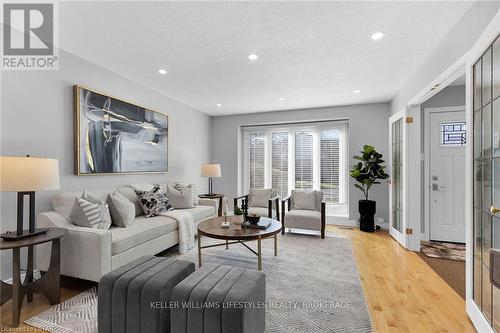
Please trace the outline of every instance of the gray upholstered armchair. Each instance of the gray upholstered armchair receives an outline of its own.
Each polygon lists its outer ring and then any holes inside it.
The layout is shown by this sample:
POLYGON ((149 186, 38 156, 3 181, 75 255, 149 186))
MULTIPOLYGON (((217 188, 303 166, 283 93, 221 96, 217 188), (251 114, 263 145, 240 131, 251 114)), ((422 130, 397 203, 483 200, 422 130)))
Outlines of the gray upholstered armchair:
POLYGON ((282 224, 282 234, 285 234, 285 228, 294 228, 314 230, 319 230, 321 233, 321 238, 324 239, 325 235, 326 216, 325 211, 325 202, 323 202, 323 192, 319 191, 301 190, 292 190, 291 196, 282 199, 282 216, 281 220, 282 224), (286 209, 286 204, 288 207, 288 212, 286 209))
POLYGON ((250 189, 249 194, 234 198, 234 207, 238 207, 238 201, 242 200, 241 208, 244 210, 247 209, 249 214, 254 214, 260 216, 274 218, 280 221, 279 206, 279 198, 276 194, 272 189, 250 189))

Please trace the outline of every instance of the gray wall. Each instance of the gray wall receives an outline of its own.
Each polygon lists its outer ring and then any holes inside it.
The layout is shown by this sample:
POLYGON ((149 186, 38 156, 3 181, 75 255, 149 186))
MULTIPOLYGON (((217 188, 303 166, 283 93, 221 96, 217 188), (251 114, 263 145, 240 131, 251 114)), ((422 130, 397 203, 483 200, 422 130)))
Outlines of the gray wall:
POLYGON ((449 67, 469 51, 477 40, 488 24, 500 9, 500 1, 477 1, 458 23, 455 25, 445 38, 427 58, 419 68, 401 88, 391 103, 391 110, 393 114, 405 107, 408 102, 449 67))
MULTIPOLYGON (((298 121, 309 121, 331 119, 349 119, 349 158, 359 151, 364 144, 373 144, 388 160, 388 121, 390 110, 389 104, 371 104, 298 110, 258 113, 242 115, 221 116, 212 118, 212 137, 211 141, 212 161, 221 163, 222 173, 222 178, 214 179, 214 191, 225 193, 229 200, 241 193, 237 193, 238 187, 238 150, 240 146, 239 134, 240 126, 267 123, 298 121)), ((388 222, 388 186, 384 181, 383 184, 374 187, 371 198, 377 201, 377 215, 388 222)), ((357 201, 362 198, 361 192, 354 188, 352 180, 350 180, 349 187, 350 219, 357 219, 357 201)), ((348 165, 352 164, 351 158, 348 165)))
MULTIPOLYGON (((59 162, 61 185, 62 190, 70 190, 111 188, 123 184, 146 182, 163 182, 167 179, 196 183, 200 192, 206 191, 206 180, 200 177, 200 165, 209 161, 210 151, 210 116, 200 112, 111 72, 61 50, 59 71, 2 71, 1 128, 1 155, 22 156, 28 154, 38 157, 57 158, 59 162), (137 175, 79 176, 73 175, 73 96, 72 87, 77 83, 139 104, 169 114, 169 172, 165 174, 137 175)), ((1 231, 15 229, 15 193, 2 193, 1 204, 1 231)), ((55 192, 38 192, 37 197, 37 212, 51 209, 49 199, 55 192)), ((11 274, 10 259, 11 254, 7 251, 2 251, 2 279, 11 274)))
POLYGON ((466 89, 465 85, 459 85, 457 86, 449 86, 445 88, 438 93, 422 104, 423 109, 427 108, 436 107, 459 106, 465 106, 465 100, 466 96, 465 95, 466 89))

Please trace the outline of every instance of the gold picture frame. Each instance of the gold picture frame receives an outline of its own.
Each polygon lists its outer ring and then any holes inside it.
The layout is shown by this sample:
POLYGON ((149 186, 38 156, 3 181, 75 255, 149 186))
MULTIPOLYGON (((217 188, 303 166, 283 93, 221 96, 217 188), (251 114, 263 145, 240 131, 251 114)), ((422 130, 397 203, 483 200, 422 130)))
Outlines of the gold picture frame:
POLYGON ((169 115, 156 111, 126 100, 80 85, 73 85, 74 99, 74 175, 157 174, 168 172, 169 122, 169 115), (82 138, 82 128, 85 133, 82 138))

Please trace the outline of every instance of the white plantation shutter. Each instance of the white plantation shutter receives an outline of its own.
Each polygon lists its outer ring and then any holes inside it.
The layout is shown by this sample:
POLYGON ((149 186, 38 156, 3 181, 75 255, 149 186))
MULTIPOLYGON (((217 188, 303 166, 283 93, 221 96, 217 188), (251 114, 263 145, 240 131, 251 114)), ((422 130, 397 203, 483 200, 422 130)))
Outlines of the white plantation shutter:
POLYGON ((242 168, 242 183, 244 187, 243 194, 251 188, 272 188, 277 194, 283 198, 290 194, 291 190, 298 189, 321 190, 324 194, 324 200, 328 204, 337 206, 331 212, 342 214, 348 210, 348 201, 347 192, 348 176, 346 160, 347 148, 347 123, 340 121, 292 124, 287 125, 243 127, 242 132, 244 150, 242 168))
POLYGON ((279 132, 272 132, 272 171, 271 175, 272 179, 272 187, 280 197, 286 197, 288 194, 288 131, 281 131, 279 132))
POLYGON ((265 187, 265 138, 263 133, 251 133, 249 140, 249 150, 250 154, 249 159, 249 170, 250 188, 260 189, 265 187))
POLYGON ((324 201, 328 203, 339 203, 339 182, 340 160, 339 141, 340 131, 337 129, 328 129, 320 131, 320 189, 324 194, 324 201))
POLYGON ((295 132, 295 189, 313 189, 313 133, 310 131, 304 131, 303 130, 295 132))

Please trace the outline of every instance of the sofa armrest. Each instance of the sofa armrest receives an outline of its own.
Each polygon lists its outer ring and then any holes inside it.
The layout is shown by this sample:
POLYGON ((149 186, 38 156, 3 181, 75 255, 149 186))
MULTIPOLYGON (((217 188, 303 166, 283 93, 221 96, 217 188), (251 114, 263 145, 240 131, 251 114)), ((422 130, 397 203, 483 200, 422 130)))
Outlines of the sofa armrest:
POLYGON ((214 209, 214 216, 217 216, 219 207, 219 199, 200 198, 198 201, 199 205, 210 206, 212 206, 214 209))
MULTIPOLYGON (((111 271, 111 254, 112 234, 110 230, 105 230, 82 227, 73 224, 57 212, 53 211, 41 213, 37 216, 37 227, 44 228, 64 228, 68 230, 68 234, 61 239, 61 274, 65 275, 98 282, 101 276, 111 271)), ((51 249, 50 243, 45 243, 36 247, 36 267, 45 272, 49 266, 51 249)))

